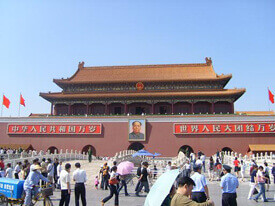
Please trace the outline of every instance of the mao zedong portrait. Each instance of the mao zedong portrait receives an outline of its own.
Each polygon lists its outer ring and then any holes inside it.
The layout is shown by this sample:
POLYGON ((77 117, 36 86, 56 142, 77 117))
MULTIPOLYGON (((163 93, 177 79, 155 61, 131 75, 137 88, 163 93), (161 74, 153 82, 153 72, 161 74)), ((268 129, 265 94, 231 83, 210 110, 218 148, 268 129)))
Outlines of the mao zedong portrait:
POLYGON ((132 131, 129 135, 129 140, 144 140, 145 137, 143 133, 141 133, 141 131, 142 123, 139 121, 136 121, 132 122, 132 131))

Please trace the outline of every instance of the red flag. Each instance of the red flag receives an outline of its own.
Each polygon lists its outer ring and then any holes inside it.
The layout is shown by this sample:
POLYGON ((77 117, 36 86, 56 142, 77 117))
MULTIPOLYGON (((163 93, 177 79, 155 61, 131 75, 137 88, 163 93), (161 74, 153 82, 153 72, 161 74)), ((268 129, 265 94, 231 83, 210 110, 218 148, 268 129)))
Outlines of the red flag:
POLYGON ((7 107, 5 108, 9 108, 10 102, 10 101, 4 94, 3 96, 3 103, 1 103, 5 106, 7 107))
POLYGON ((22 95, 21 93, 20 96, 20 104, 24 106, 25 108, 25 100, 22 95))
POLYGON ((269 99, 272 103, 273 105, 274 103, 274 96, 270 90, 268 88, 269 99))

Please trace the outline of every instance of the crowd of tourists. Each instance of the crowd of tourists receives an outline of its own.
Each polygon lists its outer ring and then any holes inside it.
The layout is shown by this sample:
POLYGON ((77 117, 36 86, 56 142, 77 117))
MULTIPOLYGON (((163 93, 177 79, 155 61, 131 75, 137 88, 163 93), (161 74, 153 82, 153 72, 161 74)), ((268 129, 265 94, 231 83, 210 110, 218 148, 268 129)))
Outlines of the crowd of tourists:
MULTIPOLYGON (((173 185, 161 206, 175 206, 188 205, 192 206, 201 205, 215 205, 211 198, 208 186, 207 175, 209 181, 220 181, 220 185, 222 193, 222 206, 232 206, 237 205, 237 189, 239 185, 239 181, 246 181, 245 175, 245 171, 249 171, 250 177, 250 188, 247 199, 258 202, 261 195, 264 202, 268 201, 266 197, 265 192, 269 190, 270 178, 272 174, 275 183, 275 162, 271 170, 266 162, 262 165, 257 165, 253 159, 248 163, 241 161, 236 157, 232 163, 233 169, 228 165, 223 164, 223 158, 220 152, 216 154, 207 161, 204 154, 201 152, 197 154, 191 153, 182 168, 178 168, 176 164, 172 164, 170 160, 164 168, 165 172, 175 169, 180 169, 180 174, 173 185)), ((49 183, 61 191, 61 197, 59 205, 63 205, 68 206, 70 202, 71 188, 71 178, 70 176, 71 166, 68 162, 63 168, 63 163, 56 158, 53 160, 43 158, 41 162, 37 158, 30 162, 26 160, 23 162, 18 162, 13 169, 10 163, 4 165, 4 159, 0 158, 0 177, 12 178, 25 180, 24 185, 25 195, 25 205, 31 205, 31 196, 39 191, 35 185, 39 185, 41 179, 43 184, 49 183)), ((94 185, 95 189, 109 190, 111 193, 100 201, 102 206, 107 202, 114 197, 114 206, 119 205, 119 194, 124 188, 124 195, 129 196, 127 185, 135 176, 138 180, 135 189, 135 196, 139 197, 141 192, 149 193, 152 179, 157 179, 158 175, 158 168, 153 164, 150 170, 148 162, 142 162, 137 169, 136 174, 120 175, 117 172, 117 162, 113 161, 112 165, 108 165, 106 161, 101 167, 98 174, 94 180, 94 185)), ((76 163, 74 172, 72 178, 75 183, 75 205, 79 205, 80 198, 83 205, 87 205, 86 200, 85 182, 87 181, 86 172, 81 169, 80 163, 76 163)))
MULTIPOLYGON (((71 187, 71 181, 70 174, 71 166, 68 162, 63 169, 62 161, 60 161, 56 158, 54 160, 42 158, 41 163, 38 158, 34 159, 31 164, 28 160, 24 160, 24 162, 18 162, 14 168, 11 167, 11 163, 7 163, 6 166, 2 157, 0 160, 1 177, 19 179, 24 180, 24 186, 25 198, 24 205, 28 206, 32 205, 31 201, 32 197, 38 193, 40 182, 42 179, 42 185, 46 185, 48 183, 54 187, 61 190, 61 198, 59 204, 61 206, 68 206, 70 201, 71 187)), ((84 183, 87 181, 86 172, 79 167, 81 167, 80 163, 75 163, 75 170, 73 174, 73 179, 75 183, 75 189, 74 187, 75 197, 75 205, 79 206, 79 200, 81 196, 82 205, 86 206, 86 194, 85 187, 84 183)))
POLYGON ((14 149, 10 148, 0 147, 0 155, 9 154, 16 154, 16 152, 20 153, 24 151, 23 150, 20 146, 19 149, 14 149))
MULTIPOLYGON (((270 181, 270 174, 273 175, 274 183, 275 185, 275 164, 274 162, 271 171, 266 162, 259 167, 253 159, 248 165, 243 160, 239 161, 237 156, 232 163, 235 166, 232 168, 228 165, 223 164, 223 158, 218 151, 214 162, 214 157, 210 157, 208 165, 208 171, 209 181, 214 181, 212 180, 220 181, 220 186, 222 190, 222 206, 233 206, 237 205, 237 189, 239 185, 239 181, 245 181, 245 171, 249 168, 250 180, 250 189, 248 193, 248 200, 255 200, 257 203, 261 195, 264 202, 268 202, 265 193, 266 189, 268 192, 270 181)), ((192 206, 201 205, 214 205, 214 202, 210 199, 209 190, 207 186, 208 183, 204 174, 206 174, 204 158, 201 153, 196 159, 196 155, 191 153, 189 158, 183 168, 182 173, 171 189, 170 192, 162 204, 162 206, 175 206, 188 205, 192 206)))
MULTIPOLYGON (((251 184, 251 187, 248 193, 248 199, 258 201, 261 195, 264 202, 268 201, 265 195, 265 187, 268 190, 270 182, 270 174, 274 175, 274 185, 275 183, 275 162, 273 165, 272 170, 270 170, 266 161, 263 166, 258 166, 254 160, 249 163, 244 162, 243 160, 239 161, 237 156, 232 163, 233 167, 223 164, 223 157, 222 152, 218 152, 210 158, 207 164, 205 155, 201 152, 196 155, 195 153, 191 153, 185 164, 180 170, 180 174, 170 190, 170 192, 163 202, 161 206, 177 206, 188 205, 192 206, 201 205, 214 205, 214 203, 211 199, 206 176, 208 174, 209 181, 218 181, 222 192, 221 203, 222 201, 222 206, 233 206, 237 205, 237 190, 240 181, 246 181, 245 171, 249 171, 251 184)), ((95 180, 95 186, 98 190, 98 187, 104 190, 110 189, 110 195, 102 199, 101 203, 102 206, 114 196, 115 196, 115 205, 119 205, 119 193, 124 186, 125 192, 125 196, 129 196, 127 189, 127 179, 132 178, 130 177, 120 176, 117 172, 116 161, 111 168, 106 163, 102 166, 98 175, 95 180)), ((138 167, 136 177, 137 175, 138 181, 135 190, 135 196, 140 196, 141 191, 148 193, 150 190, 149 185, 150 177, 154 178, 157 173, 156 164, 150 171, 148 162, 144 162, 138 167)), ((165 168, 165 171, 173 170, 178 168, 177 166, 169 161, 165 168)))

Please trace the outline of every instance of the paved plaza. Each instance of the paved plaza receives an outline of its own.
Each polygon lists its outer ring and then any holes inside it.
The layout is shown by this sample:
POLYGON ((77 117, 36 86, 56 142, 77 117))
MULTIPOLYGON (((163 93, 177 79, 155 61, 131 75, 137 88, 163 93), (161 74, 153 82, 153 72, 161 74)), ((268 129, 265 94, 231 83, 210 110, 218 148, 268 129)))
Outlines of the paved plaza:
MULTIPOLYGON (((87 161, 80 161, 87 173, 89 179, 87 183, 86 189, 87 189, 86 193, 87 203, 88 206, 101 206, 100 200, 105 197, 108 196, 109 192, 108 190, 104 191, 105 190, 96 190, 93 186, 95 176, 98 172, 103 161, 95 161, 91 163, 87 163, 87 161)), ((275 205, 275 199, 274 201, 275 193, 275 185, 273 184, 270 185, 270 190, 265 194, 270 202, 264 203, 259 199, 258 203, 252 200, 247 200, 248 190, 250 189, 248 180, 247 182, 241 182, 239 187, 237 191, 237 197, 238 205, 243 205, 247 206, 252 205, 275 205)), ((129 183, 128 188, 129 195, 131 196, 125 197, 123 188, 121 192, 119 198, 119 205, 124 206, 141 206, 145 203, 146 193, 141 193, 141 197, 136 197, 134 193, 134 189, 135 185, 129 183)), ((219 186, 219 182, 214 181, 209 183, 210 196, 214 201, 217 206, 221 205, 221 190, 219 186)), ((54 205, 58 205, 60 198, 60 191, 56 189, 52 198, 54 205)), ((114 205, 114 196, 110 201, 105 204, 106 206, 110 206, 114 205)), ((74 206, 74 194, 72 194, 71 197, 70 205, 74 206)), ((71 161, 72 166, 73 170, 75 161, 71 161)), ((74 186, 72 184, 72 189, 74 186)))

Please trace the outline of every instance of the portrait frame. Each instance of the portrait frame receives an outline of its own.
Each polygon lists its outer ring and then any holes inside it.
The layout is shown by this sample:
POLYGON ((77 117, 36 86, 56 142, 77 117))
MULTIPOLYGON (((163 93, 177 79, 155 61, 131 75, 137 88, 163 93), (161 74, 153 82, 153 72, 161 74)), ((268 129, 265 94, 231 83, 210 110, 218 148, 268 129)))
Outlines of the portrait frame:
POLYGON ((146 141, 146 119, 129 119, 128 124, 128 141, 146 141), (135 124, 135 130, 138 130, 138 123, 141 123, 139 131, 139 133, 135 133, 134 130, 134 122, 135 124))

